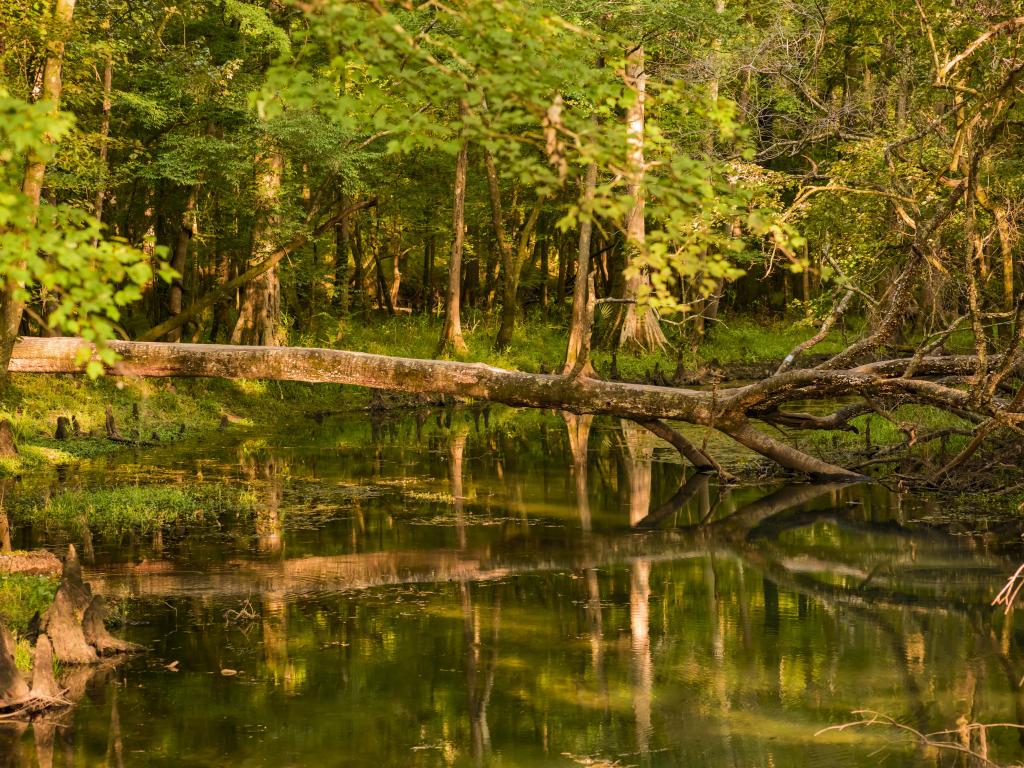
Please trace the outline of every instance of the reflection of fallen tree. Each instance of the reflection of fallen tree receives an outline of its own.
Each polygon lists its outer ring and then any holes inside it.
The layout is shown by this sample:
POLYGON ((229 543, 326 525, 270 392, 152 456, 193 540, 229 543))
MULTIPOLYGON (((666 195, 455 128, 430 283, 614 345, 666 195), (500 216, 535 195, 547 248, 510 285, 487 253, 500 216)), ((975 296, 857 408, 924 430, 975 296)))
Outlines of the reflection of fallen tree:
MULTIPOLYGON (((783 586, 813 597, 859 605, 875 604, 950 609, 956 606, 948 597, 904 592, 903 587, 927 587, 931 580, 915 580, 914 574, 925 563, 930 570, 963 570, 951 544, 949 556, 917 554, 917 561, 899 578, 818 554, 813 557, 776 548, 774 539, 765 535, 767 522, 795 514, 805 526, 817 520, 842 520, 850 530, 872 531, 870 523, 851 520, 849 512, 829 505, 816 513, 805 506, 842 486, 794 485, 747 505, 728 517, 683 528, 625 535, 592 533, 573 541, 558 541, 548 550, 543 541, 524 543, 518 540, 458 549, 406 550, 265 560, 233 560, 192 570, 168 561, 113 565, 89 573, 92 581, 104 594, 156 598, 208 595, 241 597, 264 592, 298 595, 362 589, 408 583, 488 581, 539 571, 580 571, 631 564, 640 557, 654 562, 701 558, 712 552, 740 558, 783 586), (838 573, 855 583, 851 586, 826 582, 817 577, 838 573)), ((639 522, 651 526, 671 518, 672 512, 692 498, 707 480, 691 478, 673 498, 639 522)), ((1006 564, 995 557, 974 557, 975 566, 996 572, 1006 564)), ((877 525, 878 532, 902 538, 913 534, 905 530, 894 532, 891 522, 877 525)), ((934 533, 920 535, 935 544, 934 533)))
POLYGON ((592 535, 586 545, 569 552, 495 552, 488 548, 413 550, 293 558, 275 562, 235 560, 194 570, 183 569, 170 562, 150 562, 112 566, 90 573, 90 578, 105 594, 147 597, 167 597, 205 595, 243 596, 259 592, 277 592, 292 595, 363 589, 409 583, 489 581, 531 572, 579 569, 629 563, 638 556, 666 560, 704 556, 705 549, 684 549, 689 537, 680 534, 662 533, 654 536, 611 537, 592 535))

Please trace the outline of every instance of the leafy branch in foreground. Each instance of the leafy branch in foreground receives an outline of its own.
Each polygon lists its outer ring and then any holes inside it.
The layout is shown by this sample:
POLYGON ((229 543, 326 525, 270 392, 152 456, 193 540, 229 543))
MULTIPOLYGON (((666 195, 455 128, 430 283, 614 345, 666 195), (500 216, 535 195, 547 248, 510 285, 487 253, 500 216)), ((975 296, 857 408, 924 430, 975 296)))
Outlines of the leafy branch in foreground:
MULTIPOLYGON (((121 239, 105 237, 99 220, 74 205, 37 203, 22 191, 20 159, 28 157, 45 162, 56 150, 56 142, 72 131, 73 121, 70 115, 55 113, 45 101, 31 104, 0 91, 0 251, 0 272, 6 279, 4 298, 5 317, 15 318, 3 334, 6 351, 0 358, 5 364, 20 326, 20 312, 12 311, 37 296, 48 313, 44 321, 49 329, 83 337, 96 345, 95 357, 83 361, 90 376, 97 376, 117 358, 106 342, 117 336, 121 309, 141 299, 143 289, 154 277, 147 255, 121 239)), ((169 281, 175 273, 162 263, 157 268, 160 277, 169 281)))

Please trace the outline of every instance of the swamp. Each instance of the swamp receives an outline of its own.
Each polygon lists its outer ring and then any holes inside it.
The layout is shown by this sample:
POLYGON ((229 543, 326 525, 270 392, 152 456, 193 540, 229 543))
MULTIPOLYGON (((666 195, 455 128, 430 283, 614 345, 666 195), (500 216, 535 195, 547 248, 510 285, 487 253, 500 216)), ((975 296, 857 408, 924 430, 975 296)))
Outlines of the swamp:
POLYGON ((1005 0, 0 0, 0 767, 266 766, 874 768, 878 766, 1001 768, 1024 765, 1024 631, 1014 621, 1024 583, 1024 98, 1024 3, 1005 0))

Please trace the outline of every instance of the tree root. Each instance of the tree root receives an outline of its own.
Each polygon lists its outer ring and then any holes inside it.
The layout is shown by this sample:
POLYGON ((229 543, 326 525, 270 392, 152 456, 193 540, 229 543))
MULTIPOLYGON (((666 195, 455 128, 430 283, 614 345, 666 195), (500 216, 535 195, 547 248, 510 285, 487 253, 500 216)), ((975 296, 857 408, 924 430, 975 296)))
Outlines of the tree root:
POLYGON ((53 603, 43 616, 34 653, 33 674, 30 687, 15 664, 13 639, 4 626, 0 623, 0 719, 25 718, 45 710, 70 706, 73 700, 65 696, 69 691, 60 687, 54 676, 54 659, 69 667, 95 665, 104 656, 124 654, 142 650, 139 646, 118 639, 109 634, 104 624, 106 607, 102 598, 93 594, 89 585, 83 582, 81 568, 74 545, 69 545, 60 584, 53 603))

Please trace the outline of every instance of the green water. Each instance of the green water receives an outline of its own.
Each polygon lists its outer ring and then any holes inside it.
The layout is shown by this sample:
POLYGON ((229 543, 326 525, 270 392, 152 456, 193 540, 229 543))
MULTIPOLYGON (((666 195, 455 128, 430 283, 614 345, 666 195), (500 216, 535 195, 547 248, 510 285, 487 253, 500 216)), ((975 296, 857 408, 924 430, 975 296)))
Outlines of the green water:
MULTIPOLYGON (((612 420, 566 424, 560 415, 495 411, 430 412, 383 420, 363 414, 303 420, 272 433, 232 432, 201 446, 149 449, 46 478, 25 478, 14 490, 23 500, 68 488, 137 483, 230 488, 240 506, 202 524, 169 527, 156 533, 113 535, 15 525, 15 547, 78 545, 90 580, 127 623, 116 631, 148 651, 118 666, 80 673, 68 682, 80 702, 71 713, 33 725, 0 724, 0 765, 135 766, 829 766, 955 765, 952 753, 912 746, 896 731, 881 726, 815 733, 873 709, 923 732, 954 727, 961 715, 971 722, 1024 722, 1024 633, 988 603, 1017 564, 1018 552, 996 545, 1020 533, 967 534, 947 520, 945 508, 875 486, 750 485, 721 492, 714 480, 689 477, 670 450, 638 428, 612 420)), ((1006 764, 1024 758, 1016 731, 990 730, 986 744, 993 758, 1006 764)))

